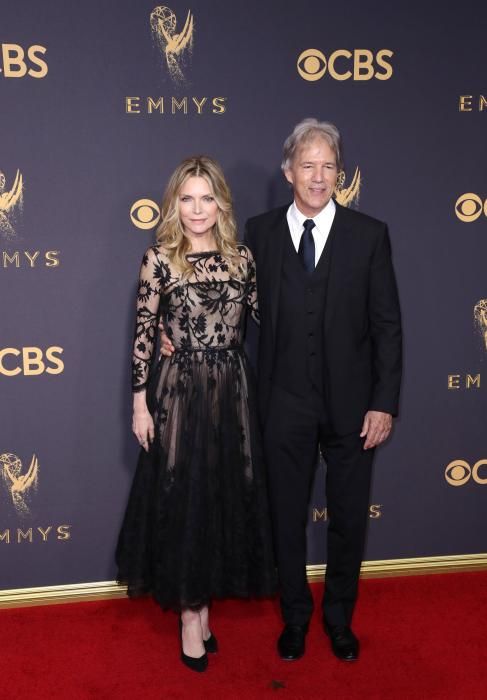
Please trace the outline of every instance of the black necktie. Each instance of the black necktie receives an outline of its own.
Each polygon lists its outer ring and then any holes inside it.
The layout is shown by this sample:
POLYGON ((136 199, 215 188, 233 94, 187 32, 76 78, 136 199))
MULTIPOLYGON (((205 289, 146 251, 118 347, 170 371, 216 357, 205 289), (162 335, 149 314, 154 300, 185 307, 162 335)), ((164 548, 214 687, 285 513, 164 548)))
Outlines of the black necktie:
POLYGON ((303 231, 299 245, 298 254, 303 265, 307 273, 310 274, 315 270, 315 245, 312 230, 315 226, 315 222, 311 219, 306 219, 303 224, 304 231, 303 231))

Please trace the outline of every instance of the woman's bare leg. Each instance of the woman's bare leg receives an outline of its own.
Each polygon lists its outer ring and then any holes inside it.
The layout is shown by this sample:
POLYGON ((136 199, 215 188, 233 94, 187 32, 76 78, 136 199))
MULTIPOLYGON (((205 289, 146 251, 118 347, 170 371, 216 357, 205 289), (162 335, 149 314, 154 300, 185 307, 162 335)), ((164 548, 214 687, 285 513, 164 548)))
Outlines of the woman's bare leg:
POLYGON ((203 640, 207 641, 211 635, 210 627, 209 622, 209 606, 203 606, 199 611, 200 618, 203 638, 203 640))
POLYGON ((203 640, 203 634, 201 620, 199 611, 194 611, 190 609, 183 609, 181 614, 182 628, 182 643, 183 653, 194 658, 198 658, 204 655, 205 651, 203 640))

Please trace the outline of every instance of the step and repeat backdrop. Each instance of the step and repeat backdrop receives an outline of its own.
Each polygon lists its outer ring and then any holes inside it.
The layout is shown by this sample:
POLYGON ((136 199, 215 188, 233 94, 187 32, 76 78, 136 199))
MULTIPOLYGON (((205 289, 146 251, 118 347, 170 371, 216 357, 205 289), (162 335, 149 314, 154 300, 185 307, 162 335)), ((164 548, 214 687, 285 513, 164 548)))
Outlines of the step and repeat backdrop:
MULTIPOLYGON (((454 9, 420 3, 359 2, 333 3, 305 0, 297 4, 269 1, 170 0, 170 7, 145 0, 26 0, 21 3, 2 2, 0 62, 0 589, 113 580, 115 573, 113 552, 137 456, 137 444, 131 433, 130 359, 137 275, 142 254, 154 238, 161 195, 169 174, 185 156, 205 152, 221 161, 233 190, 241 231, 246 218, 291 200, 279 166, 283 141, 298 121, 309 115, 337 123, 344 137, 346 172, 341 201, 389 223, 404 319, 405 369, 400 415, 391 440, 377 452, 366 560, 485 553, 487 482, 486 403, 487 389, 487 158, 486 5, 467 1, 454 9)), ((326 562, 324 464, 319 464, 309 517, 309 564, 326 562)))

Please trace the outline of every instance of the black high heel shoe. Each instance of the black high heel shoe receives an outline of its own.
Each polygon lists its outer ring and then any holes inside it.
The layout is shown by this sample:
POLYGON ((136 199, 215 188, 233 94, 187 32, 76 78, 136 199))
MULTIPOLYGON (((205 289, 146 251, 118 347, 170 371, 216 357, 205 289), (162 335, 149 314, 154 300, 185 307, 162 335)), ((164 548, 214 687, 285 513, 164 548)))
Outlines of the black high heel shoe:
POLYGON ((190 670, 198 672, 203 672, 207 669, 208 665, 208 659, 206 651, 206 643, 205 646, 205 653, 200 657, 192 657, 185 654, 183 650, 182 633, 182 629, 183 627, 181 619, 179 619, 180 642, 181 644, 181 660, 190 670))
POLYGON ((218 642, 216 637, 211 633, 210 632, 210 637, 206 640, 207 641, 203 640, 204 646, 207 653, 217 653, 218 651, 218 642))

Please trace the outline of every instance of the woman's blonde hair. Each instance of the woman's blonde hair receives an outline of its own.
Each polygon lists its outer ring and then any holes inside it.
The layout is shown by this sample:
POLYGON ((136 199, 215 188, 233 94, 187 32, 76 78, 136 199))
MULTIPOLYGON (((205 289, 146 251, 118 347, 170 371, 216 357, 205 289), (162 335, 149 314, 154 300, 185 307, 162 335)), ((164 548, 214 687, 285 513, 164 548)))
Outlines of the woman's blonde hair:
POLYGON ((156 231, 157 243, 165 247, 170 260, 185 278, 190 275, 193 267, 186 257, 191 250, 191 244, 184 232, 179 213, 179 194, 185 182, 191 177, 201 177, 206 180, 218 207, 217 219, 213 232, 218 252, 225 257, 232 275, 239 276, 242 271, 242 260, 237 248, 237 230, 233 210, 232 196, 221 167, 217 162, 209 157, 203 155, 186 158, 174 171, 169 181, 164 194, 161 211, 161 221, 156 231))

